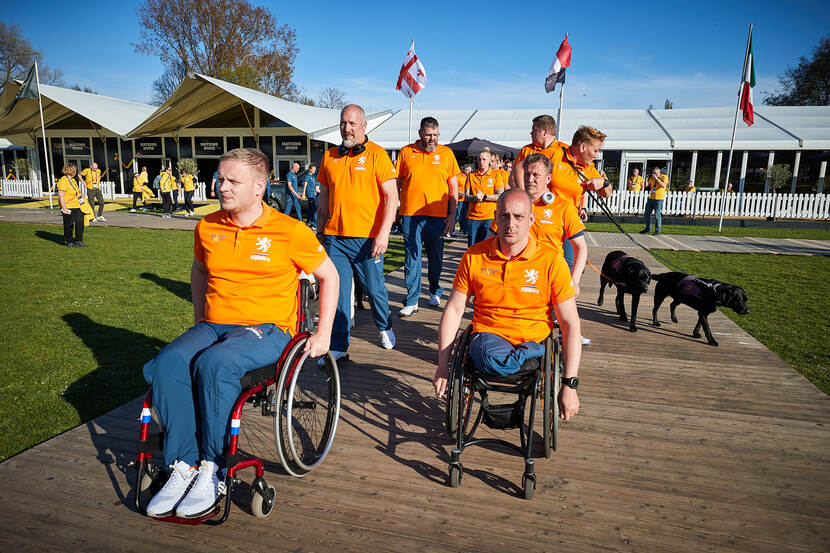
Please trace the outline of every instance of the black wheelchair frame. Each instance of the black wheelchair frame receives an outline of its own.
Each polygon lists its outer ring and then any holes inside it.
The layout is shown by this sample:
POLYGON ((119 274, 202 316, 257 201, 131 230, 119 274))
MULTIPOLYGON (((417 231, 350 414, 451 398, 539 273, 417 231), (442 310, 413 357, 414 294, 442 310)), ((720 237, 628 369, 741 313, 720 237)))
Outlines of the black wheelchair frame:
MULTIPOLYGON (((181 518, 174 515, 156 520, 193 525, 203 523, 219 525, 229 517, 232 487, 241 483, 235 473, 250 466, 255 469, 256 476, 251 487, 251 510, 256 517, 265 518, 271 513, 275 504, 275 489, 264 480, 263 460, 255 457, 244 457, 239 453, 238 442, 242 411, 246 403, 252 403, 254 407, 260 407, 262 415, 274 417, 275 444, 283 468, 292 476, 302 477, 323 462, 331 447, 336 430, 340 407, 340 387, 338 367, 331 353, 327 351, 325 367, 318 367, 303 350, 309 335, 309 306, 314 294, 314 287, 306 280, 300 280, 298 291, 299 309, 298 332, 289 342, 276 363, 259 368, 244 375, 240 382, 243 390, 235 403, 229 420, 230 442, 226 449, 224 510, 220 502, 209 514, 195 518, 181 518), (326 416, 321 425, 320 420, 319 413, 326 416), (213 521, 222 509, 222 517, 213 521)), ((134 504, 139 513, 147 515, 141 500, 144 495, 151 496, 165 484, 167 473, 152 461, 153 452, 162 450, 164 433, 150 434, 152 402, 152 388, 145 395, 142 409, 136 466, 134 504)))
POLYGON ((561 339, 552 335, 545 339, 545 352, 543 358, 528 359, 517 373, 504 377, 484 375, 474 367, 468 353, 472 330, 471 324, 456 339, 451 357, 446 404, 446 427, 451 437, 456 441, 456 445, 451 451, 451 461, 449 465, 449 480, 452 487, 460 486, 464 468, 460 461, 461 453, 470 445, 497 444, 511 449, 524 457, 525 467, 522 479, 522 491, 525 499, 531 499, 537 485, 532 456, 536 401, 541 396, 543 404, 543 434, 545 457, 549 459, 558 446, 559 395, 561 390, 562 360, 561 339), (520 446, 502 439, 492 438, 474 438, 475 433, 482 421, 487 427, 505 429, 520 428, 520 446), (488 392, 501 392, 519 395, 518 400, 512 404, 494 406, 489 403, 488 392), (471 416, 476 393, 480 397, 480 409, 471 424, 471 416), (530 398, 530 410, 527 414, 527 399, 530 398))

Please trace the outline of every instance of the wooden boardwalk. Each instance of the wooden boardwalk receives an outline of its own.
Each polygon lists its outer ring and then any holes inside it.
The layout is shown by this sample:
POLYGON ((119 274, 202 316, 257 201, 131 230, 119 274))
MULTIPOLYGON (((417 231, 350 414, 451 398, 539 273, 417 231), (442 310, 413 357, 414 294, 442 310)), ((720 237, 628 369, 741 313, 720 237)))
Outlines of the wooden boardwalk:
MULTIPOLYGON (((830 552, 830 403, 827 397, 720 313, 709 317, 720 348, 689 336, 695 320, 689 309, 679 308, 680 325, 648 326, 652 296, 642 299, 640 331, 633 335, 613 315, 613 296, 597 308, 598 276, 588 269, 580 302, 584 334, 595 342, 584 353, 580 376, 581 412, 572 422, 561 425, 560 449, 551 460, 537 459, 538 488, 532 501, 518 498, 523 462, 517 457, 499 450, 472 448, 461 457, 466 470, 461 488, 447 487, 447 466, 451 444, 443 428, 443 405, 434 398, 432 388, 439 311, 425 306, 413 318, 396 321, 397 349, 382 351, 368 311, 358 313, 349 362, 342 369, 343 407, 334 447, 324 464, 304 479, 288 478, 275 461, 267 466, 267 479, 277 490, 278 504, 269 519, 255 519, 248 511, 247 493, 235 494, 230 520, 220 527, 186 527, 156 522, 133 513, 131 483, 139 406, 135 401, 0 463, 0 504, 5 520, 0 530, 1 551, 441 551, 524 551, 785 552, 830 552)), ((276 461, 269 420, 252 411, 243 421, 242 448, 276 461)), ((388 276, 391 302, 396 313, 403 296, 401 272, 388 276)), ((447 275, 451 274, 462 250, 458 241, 448 248, 447 275)), ((643 253, 628 249, 658 273, 662 268, 643 253)), ((590 260, 599 266, 608 249, 591 249, 590 260)), ((239 473, 249 483, 253 471, 239 473)), ((668 306, 660 318, 668 321, 668 306)))

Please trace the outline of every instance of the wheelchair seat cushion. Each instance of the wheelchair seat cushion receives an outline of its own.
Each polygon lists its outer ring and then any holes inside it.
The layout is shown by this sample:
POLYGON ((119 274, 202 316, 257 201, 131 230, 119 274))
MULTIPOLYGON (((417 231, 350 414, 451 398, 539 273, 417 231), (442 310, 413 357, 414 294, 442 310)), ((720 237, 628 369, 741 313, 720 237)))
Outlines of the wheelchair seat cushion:
POLYGON ((243 390, 251 387, 269 378, 275 377, 276 373, 276 364, 270 364, 246 373, 240 380, 240 383, 243 390))

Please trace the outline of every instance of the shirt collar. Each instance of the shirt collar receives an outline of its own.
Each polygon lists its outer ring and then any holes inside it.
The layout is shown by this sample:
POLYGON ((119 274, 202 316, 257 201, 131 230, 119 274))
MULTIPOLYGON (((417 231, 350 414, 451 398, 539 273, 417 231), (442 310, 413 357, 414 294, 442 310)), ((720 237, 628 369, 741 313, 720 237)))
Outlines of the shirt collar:
POLYGON ((580 169, 588 167, 588 164, 583 164, 576 162, 570 152, 570 148, 566 148, 565 151, 565 155, 570 162, 580 169))
POLYGON ((264 228, 268 221, 273 211, 274 210, 263 201, 262 200, 263 212, 260 217, 255 220, 252 224, 246 227, 241 227, 235 222, 227 211, 222 211, 221 223, 238 228, 264 228))

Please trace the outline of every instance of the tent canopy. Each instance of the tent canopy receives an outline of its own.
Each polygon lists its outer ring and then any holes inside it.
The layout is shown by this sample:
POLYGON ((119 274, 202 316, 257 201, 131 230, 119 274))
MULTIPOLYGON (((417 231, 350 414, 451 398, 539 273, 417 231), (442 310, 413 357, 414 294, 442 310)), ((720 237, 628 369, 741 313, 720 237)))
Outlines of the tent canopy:
MULTIPOLYGON (((155 108, 149 105, 70 89, 40 84, 40 90, 42 99, 44 120, 47 129, 65 119, 77 115, 87 119, 95 125, 119 136, 123 136, 152 113, 155 108)), ((27 99, 20 100, 9 114, 7 111, 22 83, 16 82, 6 87, 0 97, 0 135, 18 145, 34 147, 37 136, 41 137, 41 125, 38 101, 27 99)))
POLYGON ((498 154, 502 156, 506 155, 514 159, 521 149, 513 148, 475 137, 471 139, 467 139, 448 144, 447 145, 455 154, 458 157, 476 158, 480 152, 484 147, 488 147, 492 153, 498 154))

